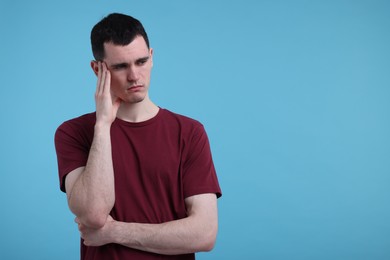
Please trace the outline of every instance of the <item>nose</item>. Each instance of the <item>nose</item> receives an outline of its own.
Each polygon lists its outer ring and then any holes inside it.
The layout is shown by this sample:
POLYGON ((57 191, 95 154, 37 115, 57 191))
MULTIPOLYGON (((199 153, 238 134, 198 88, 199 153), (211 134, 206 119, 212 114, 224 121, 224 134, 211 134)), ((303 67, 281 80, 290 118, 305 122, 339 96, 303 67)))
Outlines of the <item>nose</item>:
POLYGON ((134 82, 138 81, 139 77, 139 74, 136 67, 134 66, 129 66, 127 74, 127 78, 129 82, 134 82))

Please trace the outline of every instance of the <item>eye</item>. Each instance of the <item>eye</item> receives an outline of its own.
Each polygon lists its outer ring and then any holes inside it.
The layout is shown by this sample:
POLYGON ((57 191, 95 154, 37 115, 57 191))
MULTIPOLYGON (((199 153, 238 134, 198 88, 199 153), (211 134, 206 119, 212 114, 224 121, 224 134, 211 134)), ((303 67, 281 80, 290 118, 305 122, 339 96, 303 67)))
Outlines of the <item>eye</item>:
POLYGON ((128 65, 123 63, 124 64, 117 64, 112 66, 112 69, 115 70, 120 70, 125 69, 129 66, 128 65))
POLYGON ((137 60, 136 64, 140 66, 143 65, 148 61, 149 57, 144 57, 146 58, 142 58, 138 60, 137 60))

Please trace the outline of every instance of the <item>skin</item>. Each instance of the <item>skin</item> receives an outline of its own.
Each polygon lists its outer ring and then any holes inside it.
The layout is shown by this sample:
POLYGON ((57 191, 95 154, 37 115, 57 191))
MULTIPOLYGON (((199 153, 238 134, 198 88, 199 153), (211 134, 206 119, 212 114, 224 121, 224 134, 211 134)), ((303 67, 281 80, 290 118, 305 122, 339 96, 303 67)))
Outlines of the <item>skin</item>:
POLYGON ((141 250, 163 254, 182 254, 203 251, 209 251, 214 247, 218 226, 217 199, 215 194, 202 194, 189 197, 185 199, 188 216, 183 219, 157 224, 126 223, 114 220, 109 214, 115 204, 115 197, 114 176, 111 153, 110 127, 116 117, 129 122, 140 122, 154 117, 159 109, 149 98, 148 92, 150 83, 150 77, 153 64, 153 50, 148 48, 142 37, 137 37, 127 46, 117 46, 110 43, 105 43, 105 57, 102 62, 92 61, 91 66, 98 79, 95 93, 96 111, 96 122, 93 140, 86 167, 78 168, 67 175, 65 183, 66 187, 69 207, 76 216, 76 221, 85 245, 90 246, 99 246, 111 243, 115 243, 141 250))

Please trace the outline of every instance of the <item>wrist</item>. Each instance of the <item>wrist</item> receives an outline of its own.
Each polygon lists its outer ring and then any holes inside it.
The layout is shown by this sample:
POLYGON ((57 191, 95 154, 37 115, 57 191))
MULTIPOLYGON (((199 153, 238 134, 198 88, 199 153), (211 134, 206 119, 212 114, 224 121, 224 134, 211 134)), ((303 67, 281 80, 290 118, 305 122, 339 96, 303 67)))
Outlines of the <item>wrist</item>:
POLYGON ((124 227, 122 226, 123 222, 115 221, 115 220, 110 223, 111 228, 110 229, 110 238, 112 242, 112 243, 124 245, 126 241, 123 238, 124 227))
POLYGON ((95 132, 99 133, 102 132, 100 133, 110 132, 111 124, 104 123, 102 122, 98 122, 98 120, 95 124, 94 128, 95 132))

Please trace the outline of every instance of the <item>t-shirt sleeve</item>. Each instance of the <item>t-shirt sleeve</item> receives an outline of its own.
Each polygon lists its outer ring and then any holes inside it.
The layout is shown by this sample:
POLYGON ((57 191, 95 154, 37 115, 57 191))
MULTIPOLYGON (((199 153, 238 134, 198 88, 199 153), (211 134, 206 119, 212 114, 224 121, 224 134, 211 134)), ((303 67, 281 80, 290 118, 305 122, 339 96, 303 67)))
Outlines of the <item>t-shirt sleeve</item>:
POLYGON ((73 170, 86 165, 89 151, 89 147, 88 140, 85 139, 79 129, 73 127, 71 123, 65 122, 56 131, 54 140, 57 156, 58 169, 60 185, 60 189, 64 192, 66 192, 65 187, 65 178, 67 174, 73 170))
POLYGON ((188 147, 183 165, 183 176, 184 196, 187 197, 200 194, 209 193, 215 193, 219 198, 222 194, 213 161, 209 141, 206 133, 202 124, 195 127, 189 140, 188 147))

